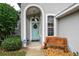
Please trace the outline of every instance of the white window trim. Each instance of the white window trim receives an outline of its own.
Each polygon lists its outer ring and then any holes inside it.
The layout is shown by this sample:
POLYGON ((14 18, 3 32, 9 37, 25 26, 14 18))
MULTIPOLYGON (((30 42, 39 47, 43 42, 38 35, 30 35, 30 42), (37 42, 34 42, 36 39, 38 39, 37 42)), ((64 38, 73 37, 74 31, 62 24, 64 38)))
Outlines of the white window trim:
POLYGON ((46 14, 46 36, 48 36, 48 16, 51 16, 49 15, 54 16, 54 37, 56 34, 56 23, 55 14, 50 14, 52 13, 48 14, 50 13, 46 14))

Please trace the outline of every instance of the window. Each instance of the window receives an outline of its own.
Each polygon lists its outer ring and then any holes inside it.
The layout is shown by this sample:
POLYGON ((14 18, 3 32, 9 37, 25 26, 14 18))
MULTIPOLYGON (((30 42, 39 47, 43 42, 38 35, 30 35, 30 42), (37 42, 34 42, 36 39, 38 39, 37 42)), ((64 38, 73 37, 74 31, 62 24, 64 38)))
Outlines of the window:
POLYGON ((48 24, 47 22, 48 26, 48 36, 53 36, 54 34, 54 16, 50 15, 47 16, 48 24))
POLYGON ((33 21, 35 21, 34 17, 32 20, 33 21))

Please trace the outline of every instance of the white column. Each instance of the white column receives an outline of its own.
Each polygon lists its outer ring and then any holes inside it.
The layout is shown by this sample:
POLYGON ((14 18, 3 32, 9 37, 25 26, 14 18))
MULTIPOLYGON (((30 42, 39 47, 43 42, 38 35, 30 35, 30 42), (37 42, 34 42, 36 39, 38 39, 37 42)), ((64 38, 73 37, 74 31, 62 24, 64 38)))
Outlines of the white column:
POLYGON ((26 20, 25 13, 21 14, 21 34, 22 46, 25 47, 26 47, 27 40, 26 39, 26 20))

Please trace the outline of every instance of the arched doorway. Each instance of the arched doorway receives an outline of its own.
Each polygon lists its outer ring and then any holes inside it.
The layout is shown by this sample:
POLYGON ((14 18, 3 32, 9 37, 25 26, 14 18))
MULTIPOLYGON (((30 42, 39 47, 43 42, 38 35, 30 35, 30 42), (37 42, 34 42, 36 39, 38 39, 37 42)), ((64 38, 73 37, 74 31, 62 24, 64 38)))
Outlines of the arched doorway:
MULTIPOLYGON (((26 12, 26 17, 29 22, 30 20, 30 25, 29 23, 30 27, 30 39, 29 37, 30 41, 40 41, 41 39, 40 40, 41 28, 41 24, 40 26, 41 22, 41 16, 42 18, 41 14, 41 11, 38 7, 34 6, 32 6, 28 8, 26 12)), ((26 32, 28 32, 27 30, 26 32)))
MULTIPOLYGON (((30 41, 33 40, 37 40, 42 43, 44 42, 44 13, 41 7, 37 5, 33 4, 32 5, 28 5, 24 10, 24 24, 25 22, 24 27, 25 27, 23 32, 24 34, 24 36, 28 42, 29 39, 30 41), (28 28, 29 28, 29 29, 28 30, 28 28), (26 33, 25 34, 25 32, 26 32, 26 33)), ((24 45, 25 47, 25 44, 24 45)), ((26 46, 27 46, 27 45, 26 44, 26 46)))

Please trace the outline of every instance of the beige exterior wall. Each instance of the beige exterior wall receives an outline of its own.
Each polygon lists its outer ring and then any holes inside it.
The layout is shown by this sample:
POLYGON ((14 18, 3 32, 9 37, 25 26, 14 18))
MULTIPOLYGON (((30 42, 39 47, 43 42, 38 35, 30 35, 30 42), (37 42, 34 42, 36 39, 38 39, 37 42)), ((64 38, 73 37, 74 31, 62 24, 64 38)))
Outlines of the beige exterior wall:
POLYGON ((57 31, 58 29, 58 34, 60 37, 64 37, 68 38, 68 42, 69 46, 72 51, 79 51, 79 10, 75 12, 66 16, 62 18, 58 19, 58 27, 57 31))
MULTIPOLYGON (((24 10, 26 9, 24 8, 28 8, 26 7, 32 4, 34 4, 39 6, 43 9, 44 13, 43 11, 44 15, 43 18, 45 19, 43 20, 44 22, 43 21, 44 25, 43 28, 44 26, 44 31, 43 36, 44 34, 44 40, 46 36, 46 28, 47 30, 46 23, 47 25, 46 20, 46 14, 55 14, 55 15, 62 11, 63 10, 67 8, 74 3, 37 3, 39 4, 35 3, 21 3, 21 37, 22 41, 25 41, 26 40, 26 36, 30 37, 29 36, 31 35, 27 33, 27 34, 25 33, 31 29, 29 28, 27 23, 29 23, 29 21, 26 22, 26 19, 23 17, 26 16, 24 10), (27 25, 28 29, 25 28, 27 25)), ((25 45, 26 44, 22 45, 25 46, 25 45)), ((42 35, 41 34, 41 36, 42 36, 42 35)))

